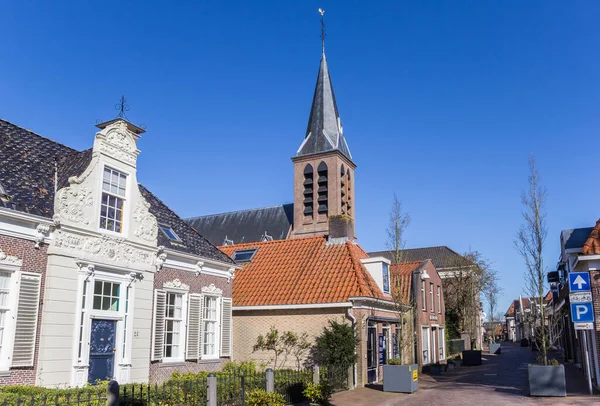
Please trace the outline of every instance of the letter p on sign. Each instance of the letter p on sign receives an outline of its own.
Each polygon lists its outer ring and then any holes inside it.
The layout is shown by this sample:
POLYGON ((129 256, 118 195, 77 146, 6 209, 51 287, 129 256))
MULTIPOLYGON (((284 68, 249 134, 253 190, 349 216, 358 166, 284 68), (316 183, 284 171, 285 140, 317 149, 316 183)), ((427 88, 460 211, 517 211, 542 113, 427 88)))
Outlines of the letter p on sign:
POLYGON ((576 319, 581 319, 588 311, 588 310, 587 306, 583 305, 576 305, 576 319))

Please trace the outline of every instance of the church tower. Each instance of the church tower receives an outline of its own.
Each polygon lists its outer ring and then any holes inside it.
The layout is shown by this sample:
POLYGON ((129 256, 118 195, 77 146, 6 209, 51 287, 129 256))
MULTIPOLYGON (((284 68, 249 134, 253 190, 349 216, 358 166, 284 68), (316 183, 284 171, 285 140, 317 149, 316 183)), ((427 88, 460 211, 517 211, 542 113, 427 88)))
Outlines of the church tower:
MULTIPOLYGON (((321 61, 305 138, 292 160, 294 164, 294 224, 293 237, 303 237, 320 235, 333 237, 354 239, 354 171, 356 167, 345 139, 331 81, 323 45, 321 61)), ((323 29, 322 34, 323 42, 325 37, 323 29)))

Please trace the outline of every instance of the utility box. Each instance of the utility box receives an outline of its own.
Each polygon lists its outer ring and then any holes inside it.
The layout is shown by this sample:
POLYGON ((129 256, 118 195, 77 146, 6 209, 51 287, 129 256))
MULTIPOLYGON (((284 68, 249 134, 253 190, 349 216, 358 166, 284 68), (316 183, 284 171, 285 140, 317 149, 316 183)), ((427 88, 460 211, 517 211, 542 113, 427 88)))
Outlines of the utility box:
POLYGON ((412 364, 410 365, 383 365, 383 392, 391 392, 412 393, 418 390, 418 364, 412 364))

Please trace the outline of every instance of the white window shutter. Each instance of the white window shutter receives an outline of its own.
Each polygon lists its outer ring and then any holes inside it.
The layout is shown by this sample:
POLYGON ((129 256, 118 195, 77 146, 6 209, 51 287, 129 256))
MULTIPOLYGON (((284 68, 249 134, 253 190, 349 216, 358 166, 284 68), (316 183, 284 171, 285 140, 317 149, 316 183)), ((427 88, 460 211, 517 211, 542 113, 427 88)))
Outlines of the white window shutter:
POLYGON ((41 288, 41 274, 21 273, 15 331, 15 338, 13 348, 12 367, 22 367, 33 366, 38 316, 40 292, 41 288))
POLYGON ((201 311, 201 296, 193 294, 189 296, 188 311, 187 343, 186 352, 186 359, 193 360, 199 359, 200 355, 200 345, 199 347, 200 337, 201 311))
POLYGON ((198 345, 199 349, 198 360, 199 362, 201 360, 204 353, 203 339, 204 331, 204 319, 203 321, 204 315, 204 295, 200 295, 199 298, 200 298, 199 319, 199 323, 198 336, 199 334, 198 345))
POLYGON ((221 357, 231 357, 232 355, 232 302, 231 298, 222 298, 222 307, 221 330, 221 357))
POLYGON ((166 292, 162 290, 155 290, 154 305, 154 322, 152 348, 152 361, 160 361, 163 357, 163 351, 165 323, 166 301, 166 292))

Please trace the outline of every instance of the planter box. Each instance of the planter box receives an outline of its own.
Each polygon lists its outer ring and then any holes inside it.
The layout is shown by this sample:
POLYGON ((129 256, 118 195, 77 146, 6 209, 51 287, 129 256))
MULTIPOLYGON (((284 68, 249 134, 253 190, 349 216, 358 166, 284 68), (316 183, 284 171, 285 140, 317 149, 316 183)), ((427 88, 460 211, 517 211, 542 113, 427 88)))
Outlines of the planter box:
POLYGON ((466 366, 475 366, 482 365, 482 352, 479 350, 468 350, 462 352, 462 364, 466 366))
POLYGON ((393 392, 412 393, 418 390, 418 364, 413 364, 411 365, 383 365, 383 392, 393 392))
POLYGON ((566 397, 566 384, 564 366, 562 365, 555 366, 533 365, 529 364, 528 367, 528 377, 530 392, 530 396, 545 396, 566 397))
POLYGON ((497 343, 491 343, 493 344, 489 344, 489 353, 492 354, 501 354, 501 344, 497 343))

